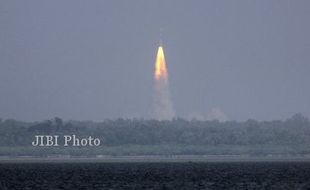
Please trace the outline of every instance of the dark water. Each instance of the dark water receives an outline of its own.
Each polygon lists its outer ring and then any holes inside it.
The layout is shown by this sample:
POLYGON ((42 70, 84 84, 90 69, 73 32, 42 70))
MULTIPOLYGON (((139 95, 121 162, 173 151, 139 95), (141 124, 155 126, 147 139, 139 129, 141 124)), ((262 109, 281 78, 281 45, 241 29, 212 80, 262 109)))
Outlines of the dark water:
POLYGON ((61 189, 290 189, 310 189, 310 162, 239 162, 226 163, 34 163, 23 163, 14 164, 12 163, 0 164, 0 190, 13 189, 21 190, 26 189, 54 189, 52 190, 61 189))

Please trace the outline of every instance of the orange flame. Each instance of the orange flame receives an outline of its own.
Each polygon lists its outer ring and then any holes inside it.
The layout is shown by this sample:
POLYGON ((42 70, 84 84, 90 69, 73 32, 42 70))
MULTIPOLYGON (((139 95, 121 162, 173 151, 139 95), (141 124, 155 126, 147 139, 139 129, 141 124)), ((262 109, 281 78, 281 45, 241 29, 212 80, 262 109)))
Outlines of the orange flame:
POLYGON ((160 78, 166 79, 168 74, 167 75, 167 71, 165 59, 163 48, 162 46, 159 46, 156 58, 155 67, 155 71, 154 76, 156 80, 162 79, 160 78))

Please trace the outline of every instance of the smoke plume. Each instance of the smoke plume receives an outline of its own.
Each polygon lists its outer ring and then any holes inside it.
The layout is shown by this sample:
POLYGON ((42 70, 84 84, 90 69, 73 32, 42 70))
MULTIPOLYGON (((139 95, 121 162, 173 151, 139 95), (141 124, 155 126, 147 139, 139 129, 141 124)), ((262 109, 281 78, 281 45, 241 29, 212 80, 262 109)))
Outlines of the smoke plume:
POLYGON ((157 53, 155 65, 154 79, 155 83, 154 107, 154 113, 155 119, 162 120, 171 120, 175 115, 173 108, 173 105, 170 96, 170 92, 168 78, 168 71, 166 65, 164 53, 163 48, 162 46, 159 46, 157 53))

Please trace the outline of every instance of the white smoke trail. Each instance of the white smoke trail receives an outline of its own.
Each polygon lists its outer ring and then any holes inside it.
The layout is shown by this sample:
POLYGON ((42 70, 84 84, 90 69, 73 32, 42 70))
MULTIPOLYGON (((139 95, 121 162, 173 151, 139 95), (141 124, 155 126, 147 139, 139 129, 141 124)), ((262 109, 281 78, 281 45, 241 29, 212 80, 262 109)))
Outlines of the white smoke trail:
POLYGON ((155 83, 155 101, 154 99, 155 107, 155 118, 159 120, 172 120, 175 115, 174 108, 173 110, 173 105, 171 100, 170 95, 169 85, 167 80, 156 80, 155 83))

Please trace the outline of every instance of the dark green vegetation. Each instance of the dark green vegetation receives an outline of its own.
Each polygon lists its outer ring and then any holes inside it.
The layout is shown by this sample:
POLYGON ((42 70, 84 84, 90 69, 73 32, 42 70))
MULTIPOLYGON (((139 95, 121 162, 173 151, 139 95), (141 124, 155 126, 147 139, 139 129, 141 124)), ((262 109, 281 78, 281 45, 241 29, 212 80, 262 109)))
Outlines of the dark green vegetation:
POLYGON ((107 120, 103 122, 81 121, 69 121, 63 122, 60 118, 56 118, 42 122, 22 122, 14 120, 5 120, 0 122, 0 156, 26 156, 70 155, 79 156, 110 155, 263 155, 310 155, 310 123, 308 119, 298 114, 284 121, 276 121, 260 122, 253 120, 242 122, 228 121, 230 122, 205 121, 176 119, 171 121, 165 121, 134 119, 131 120, 127 119, 107 120), (101 146, 97 147, 32 147, 31 143, 36 135, 71 135, 74 134, 81 138, 91 136, 102 140, 101 146))
POLYGON ((43 190, 52 189, 72 189, 76 190, 81 189, 216 189, 214 190, 223 189, 285 189, 289 190, 294 189, 310 189, 310 162, 279 162, 275 163, 271 162, 239 162, 233 163, 65 163, 41 163, 19 164, 0 164, 0 189, 4 190, 7 189, 39 189, 43 190))

